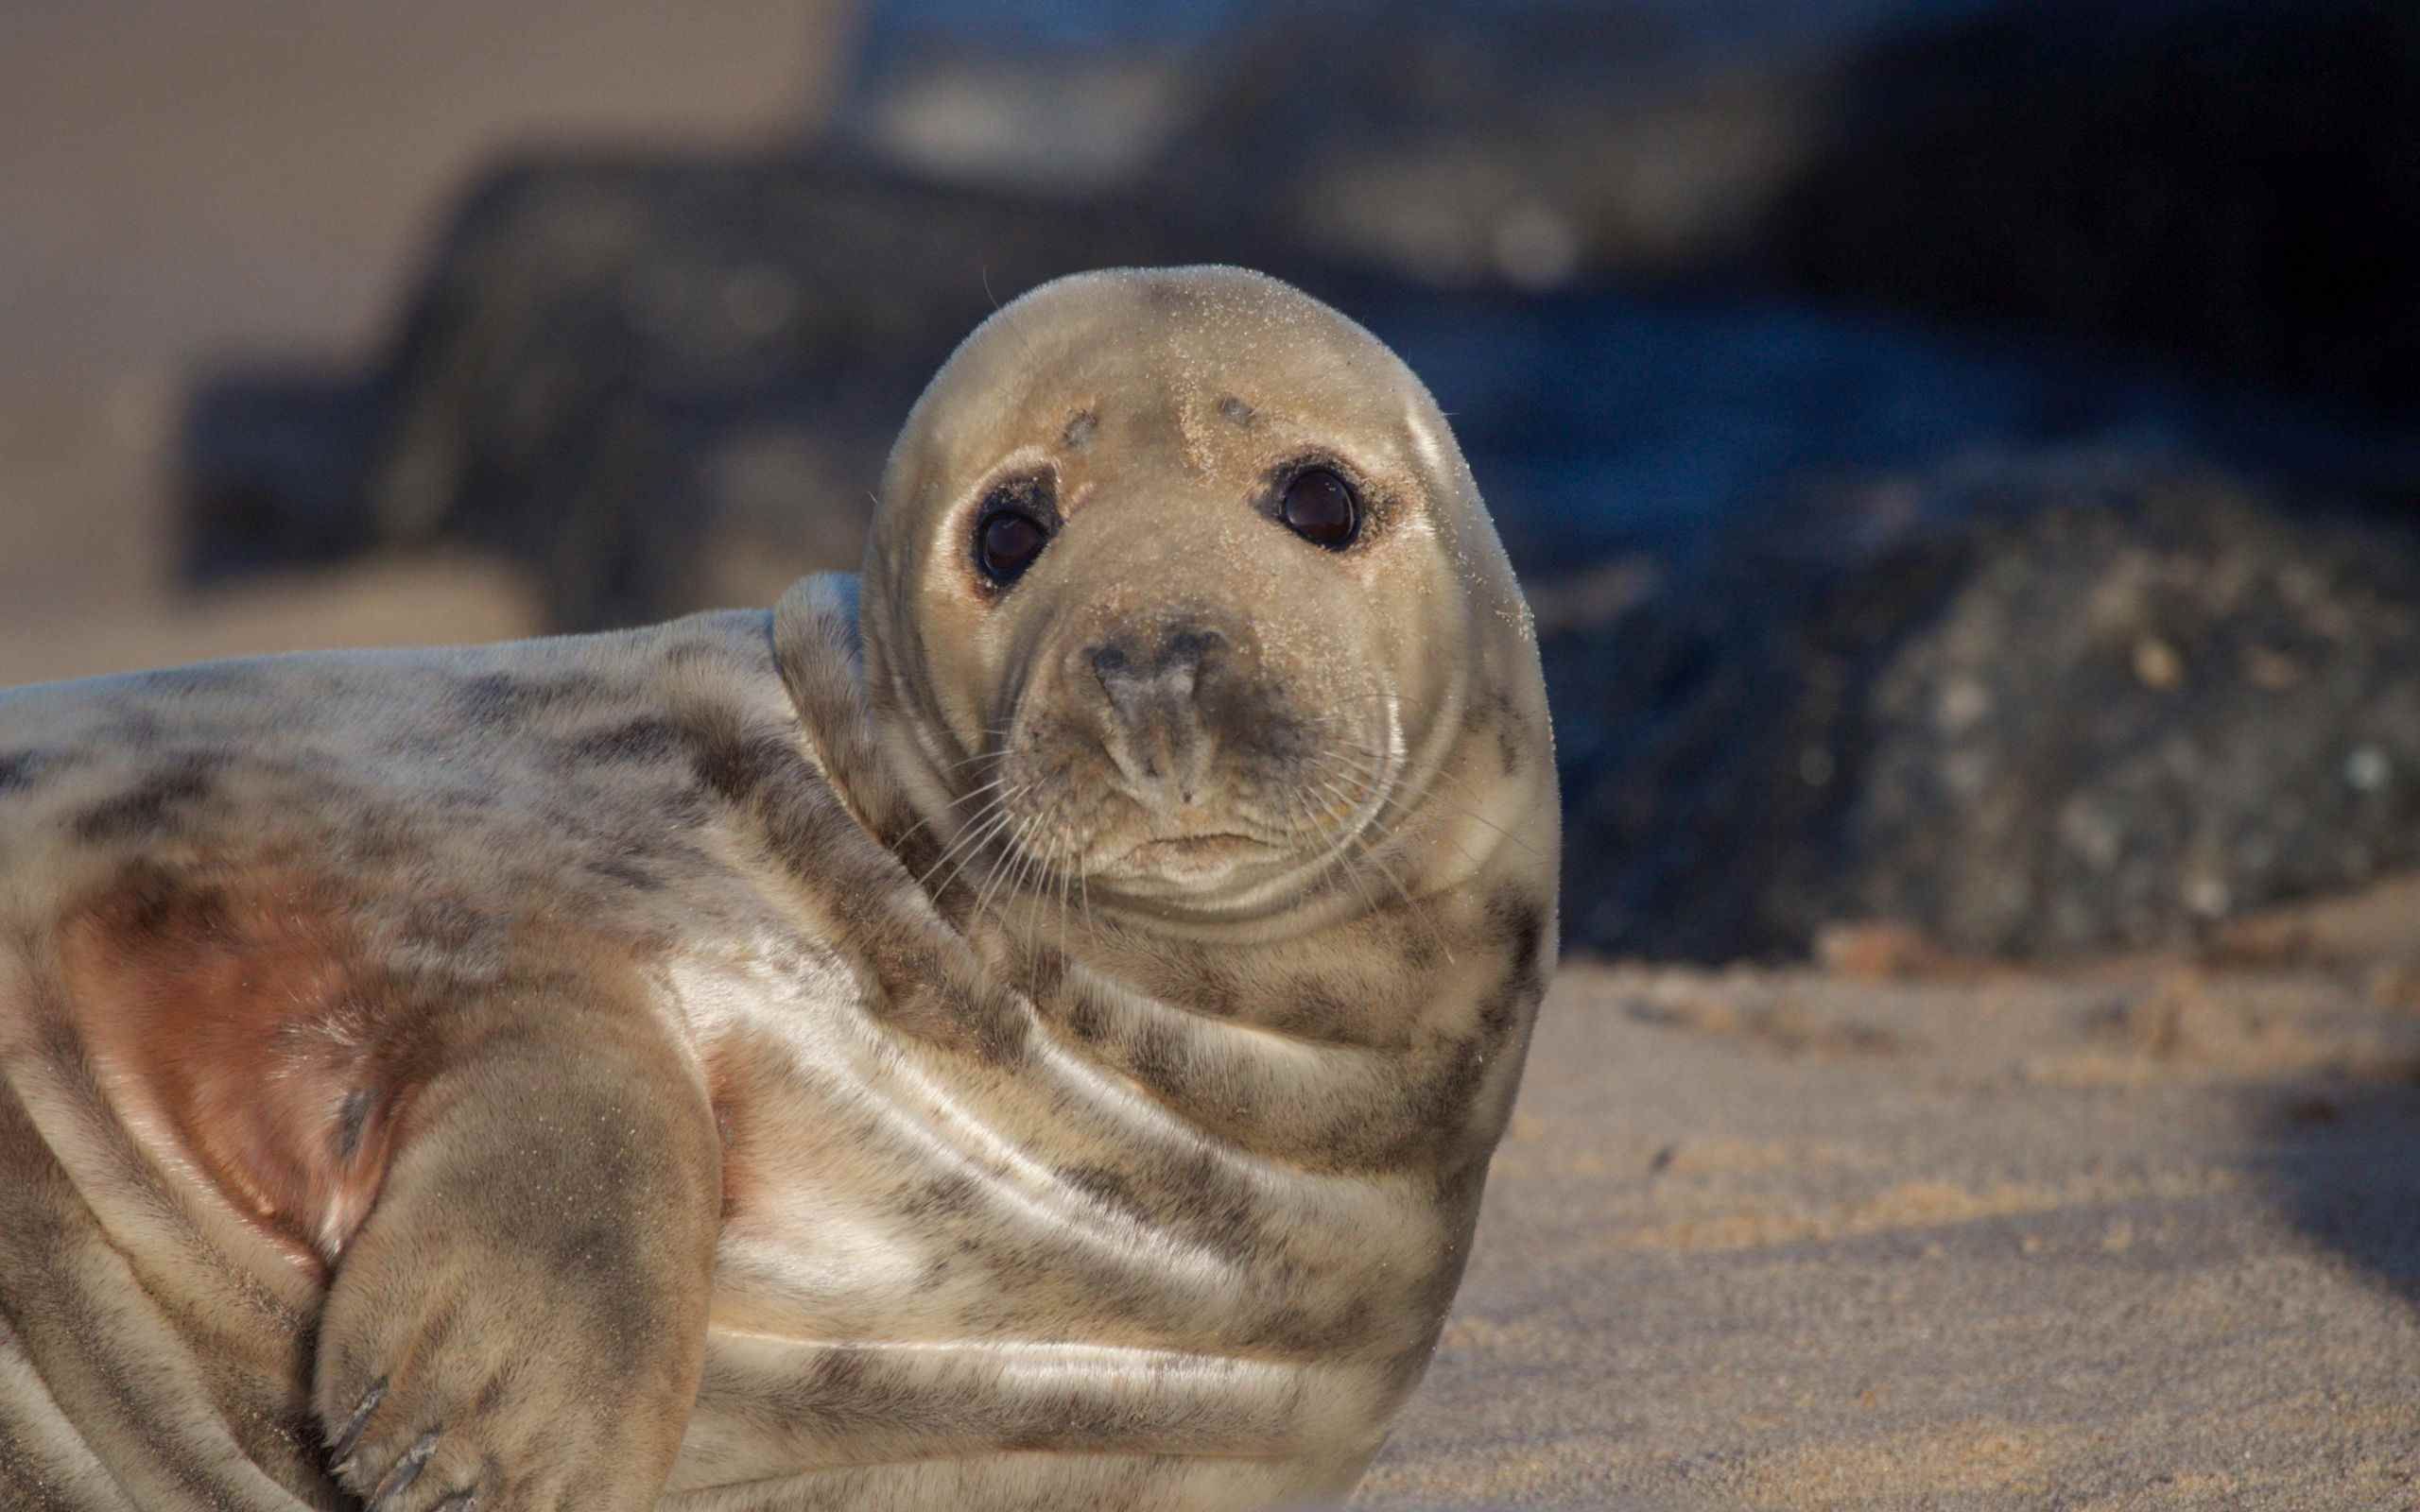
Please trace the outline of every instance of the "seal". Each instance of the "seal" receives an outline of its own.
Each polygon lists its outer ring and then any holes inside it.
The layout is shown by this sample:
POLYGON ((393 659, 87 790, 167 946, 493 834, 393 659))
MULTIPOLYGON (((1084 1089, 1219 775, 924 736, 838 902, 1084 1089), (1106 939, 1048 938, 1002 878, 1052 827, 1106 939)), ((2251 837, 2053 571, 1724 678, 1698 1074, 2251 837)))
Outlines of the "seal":
POLYGON ((76 1511, 237 1508, 1245 1508, 1341 1497, 1424 1371, 1457 1284, 1556 942, 1557 792, 1534 632, 1478 490, 1433 401, 1386 347, 1322 303, 1256 273, 1208 267, 1080 275, 1027 294, 971 335, 913 408, 887 469, 862 577, 808 579, 770 612, 717 612, 629 632, 455 650, 301 655, 14 691, 0 711, 0 1505, 76 1511))

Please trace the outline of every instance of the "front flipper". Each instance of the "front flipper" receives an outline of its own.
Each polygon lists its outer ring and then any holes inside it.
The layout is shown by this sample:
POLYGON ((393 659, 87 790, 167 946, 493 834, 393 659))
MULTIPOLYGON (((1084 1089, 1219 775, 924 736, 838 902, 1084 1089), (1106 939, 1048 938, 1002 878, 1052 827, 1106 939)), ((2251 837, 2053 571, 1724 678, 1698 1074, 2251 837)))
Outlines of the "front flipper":
POLYGON ((504 1022, 462 1026, 477 1042, 412 1091, 378 1204, 342 1256, 321 1319, 315 1396, 337 1478, 375 1512, 614 1512, 652 1506, 666 1478, 697 1392, 719 1202, 719 1147, 705 1090, 691 1063, 648 1014, 556 1003, 504 1022))

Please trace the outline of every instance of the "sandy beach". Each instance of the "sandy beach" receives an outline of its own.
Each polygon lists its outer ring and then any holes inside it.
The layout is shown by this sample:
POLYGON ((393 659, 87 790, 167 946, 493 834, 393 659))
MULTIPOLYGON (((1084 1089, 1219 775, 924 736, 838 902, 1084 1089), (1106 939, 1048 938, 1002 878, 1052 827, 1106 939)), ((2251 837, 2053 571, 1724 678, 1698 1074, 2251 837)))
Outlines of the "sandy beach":
MULTIPOLYGON (((1898 981, 1824 971, 1567 966, 1548 999, 1509 1138, 1497 1155, 1477 1252, 1431 1376, 1361 1493, 1368 1507, 1879 1508, 2406 1508, 2420 1502, 2420 1003, 2410 969, 2352 957, 2227 967, 2152 957, 2054 972, 1960 971, 1898 981)), ((2367 902, 2379 921, 2420 905, 2409 886, 2367 902)))

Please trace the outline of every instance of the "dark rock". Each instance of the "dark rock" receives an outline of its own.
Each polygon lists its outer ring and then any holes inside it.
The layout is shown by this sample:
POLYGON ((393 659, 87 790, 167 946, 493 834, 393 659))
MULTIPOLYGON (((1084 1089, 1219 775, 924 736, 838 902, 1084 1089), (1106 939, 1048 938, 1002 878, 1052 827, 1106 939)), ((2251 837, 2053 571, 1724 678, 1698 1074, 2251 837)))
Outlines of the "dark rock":
MULTIPOLYGON (((1609 618, 1546 626, 1549 683, 1566 752, 1566 936, 1575 942, 1616 953, 1708 957, 1802 954, 1822 925, 1840 919, 1887 918, 1964 952, 2031 954, 2188 939, 2216 920, 2278 901, 2341 889, 2420 863, 2420 536, 2370 517, 2314 518, 2226 476, 2118 456, 1963 467, 1801 501, 1808 541, 1868 541, 1867 548, 1809 553, 1743 547, 1609 601, 1609 618)), ((1743 542, 1776 540, 1772 530, 1742 525, 1743 542)))
POLYGON ((2043 952, 2172 936, 2244 907, 2342 885, 2414 858, 2420 760, 2408 673, 2417 662, 2413 543, 2377 521, 2304 519, 2310 497, 2414 497, 2414 447, 2318 412, 2203 389, 2077 352, 1962 337, 1784 307, 1437 289, 1338 265, 1241 224, 1188 219, 1136 201, 966 193, 831 159, 531 162, 491 180, 468 200, 377 383, 379 419, 355 539, 388 544, 442 539, 502 550, 532 570, 560 627, 583 628, 772 597, 800 572, 855 566, 885 449, 917 391, 957 341, 997 303, 1059 272, 1125 262, 1245 261, 1298 282, 1364 320, 1427 379, 1453 420, 1541 615, 1568 807, 1566 941, 1581 948, 1707 958, 1801 952, 1828 920, 1884 915, 1964 950, 2043 952))
MULTIPOLYGON (((536 566, 555 619, 577 627, 651 617, 702 602, 765 602, 801 570, 854 567, 888 441, 924 382, 965 333, 1002 300, 1056 274, 1106 264, 1169 261, 1208 241, 1169 217, 1115 204, 1080 206, 950 190, 826 159, 616 160, 596 157, 527 163, 491 176, 466 199, 414 304, 386 377, 392 405, 367 479, 367 507, 382 542, 453 537, 493 546, 536 566)), ((1229 235, 1219 245, 1246 253, 1253 244, 1229 235)))
POLYGON ((1186 128, 1174 135, 1153 174, 1236 216, 1267 218, 1321 251, 1444 287, 1508 286, 1533 290, 1645 281, 1734 259, 1759 209, 1805 156, 1800 61, 1826 21, 1849 38, 1867 34, 1870 6, 1727 8, 1711 27, 1686 5, 1563 5, 1541 0, 1344 0, 1312 7, 1271 8, 1241 34, 1186 128))
POLYGON ((183 533, 182 576, 203 584, 257 571, 345 559, 373 544, 373 532, 359 502, 365 468, 382 411, 377 387, 355 372, 266 363, 226 366, 199 377, 186 404, 177 443, 180 524, 183 533))
POLYGON ((1787 287, 1948 317, 2025 323, 2183 356, 2210 369, 2395 407, 2420 400, 2420 9, 2403 0, 2159 0, 2118 7, 2066 0, 2055 5, 2003 5, 1960 25, 1893 39, 1846 60, 1828 87, 1819 148, 1762 217, 1753 254, 1787 287))
POLYGON ((1235 31, 1255 9, 1254 0, 1090 0, 1081 3, 1002 4, 994 0, 876 0, 864 6, 856 26, 857 51, 828 130, 847 146, 938 180, 981 187, 1015 186, 1045 194, 1074 195, 1132 186, 1198 108, 1205 81, 1224 76, 1235 31))
MULTIPOLYGON (((1070 116, 1035 49, 1080 77, 1104 69, 1150 79, 1150 125, 1126 139, 1157 146, 1089 172, 1086 184, 1164 194, 1319 255, 1443 287, 1684 287, 1774 293, 2018 326, 2169 355, 2215 371, 2393 408, 2420 399, 2420 10, 2404 0, 1835 0, 1811 5, 1554 4, 1545 0, 1340 0, 1312 7, 1247 8, 1221 47, 1142 17, 1109 34, 1059 33, 984 69, 964 48, 916 52, 918 15, 949 7, 921 0, 876 8, 882 61, 859 94, 868 141, 977 180, 991 159, 920 148, 957 122, 1018 123, 976 138, 1040 142, 1070 116), (979 94, 998 118, 967 108, 979 94)), ((991 182, 1031 179, 1005 163, 991 182)))
POLYGON ((1652 305, 1606 295, 1536 300, 1483 291, 1450 297, 1391 277, 1347 273, 1297 249, 1125 200, 1066 204, 951 190, 827 159, 540 161, 504 171, 472 196, 437 258, 383 381, 389 409, 367 481, 372 538, 388 542, 444 538, 503 549, 537 573, 558 624, 578 629, 729 603, 765 602, 799 572, 854 565, 886 447, 915 394, 959 339, 999 302, 1058 273, 1124 262, 1236 261, 1257 265, 1332 299, 1397 347, 1452 414, 1519 567, 1563 571, 1633 548, 1685 556, 1722 537, 1732 513, 1793 480, 1927 465, 1968 449, 2112 441, 2331 473, 2361 473, 2376 448, 2273 405, 2212 400, 2144 372, 2051 352, 2030 352, 1783 308, 1652 305))

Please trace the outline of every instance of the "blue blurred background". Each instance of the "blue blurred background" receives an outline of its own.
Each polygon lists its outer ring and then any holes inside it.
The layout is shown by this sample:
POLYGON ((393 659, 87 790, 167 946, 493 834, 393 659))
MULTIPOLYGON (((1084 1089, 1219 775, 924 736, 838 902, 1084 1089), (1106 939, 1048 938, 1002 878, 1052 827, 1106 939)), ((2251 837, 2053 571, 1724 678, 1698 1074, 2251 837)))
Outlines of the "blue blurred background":
POLYGON ((2405 0, 1742 0, 803 4, 310 6, 290 0, 0 2, 0 683, 309 645, 473 639, 600 627, 772 597, 797 573, 854 563, 888 435, 949 344, 997 302, 1055 273, 1101 264, 1219 260, 1260 265, 1332 299, 1398 347, 1452 415, 1541 617, 1570 817, 1565 931, 1582 948, 1718 958, 1806 953, 1842 920, 1887 919, 1969 951, 2034 954, 2204 939, 2239 915, 2420 866, 2420 13, 2405 0))

